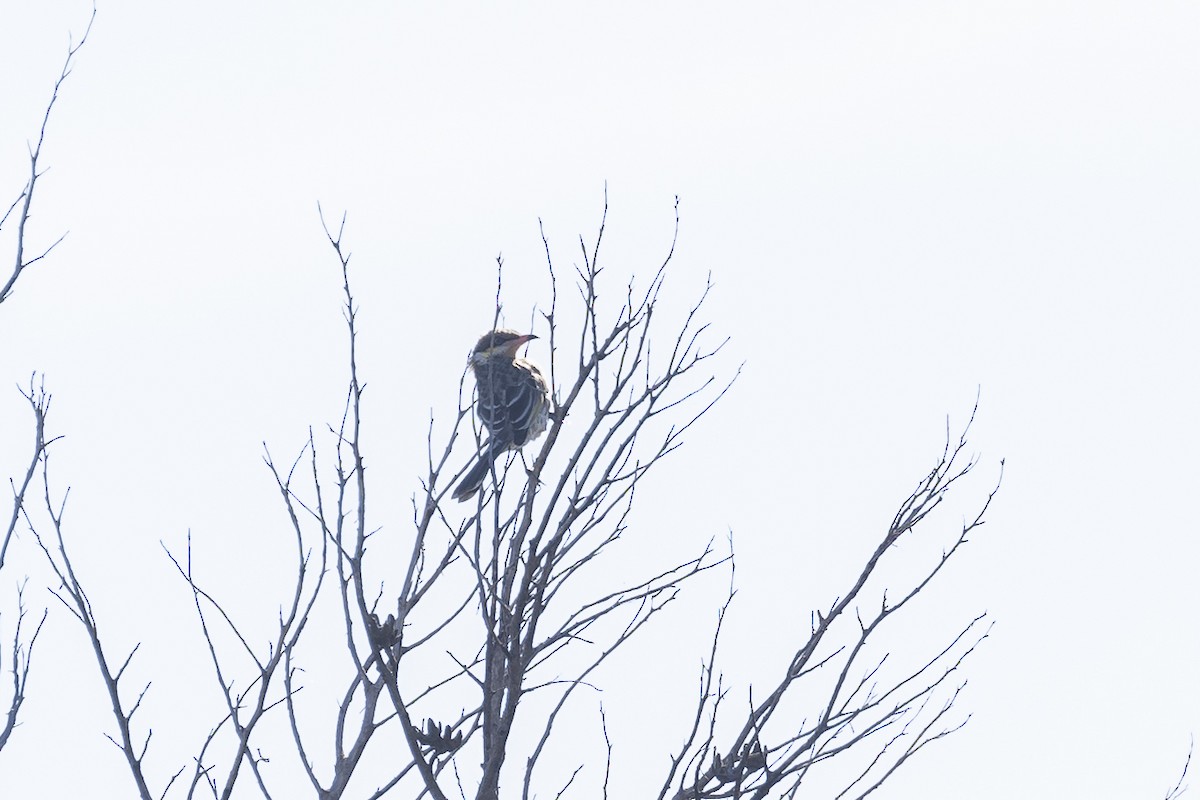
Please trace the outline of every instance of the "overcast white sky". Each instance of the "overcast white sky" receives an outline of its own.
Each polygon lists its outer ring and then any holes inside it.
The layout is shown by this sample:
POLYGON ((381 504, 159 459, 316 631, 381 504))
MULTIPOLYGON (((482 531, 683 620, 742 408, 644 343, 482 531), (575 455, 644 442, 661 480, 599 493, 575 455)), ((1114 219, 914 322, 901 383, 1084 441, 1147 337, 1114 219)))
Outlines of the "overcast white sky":
MULTIPOLYGON (((520 326, 548 303, 538 218, 563 265, 574 262, 578 236, 593 237, 608 183, 610 270, 643 274, 666 253, 678 194, 682 228, 672 286, 683 304, 712 272, 716 287, 707 319, 731 340, 723 371, 746 361, 743 378, 644 497, 643 536, 687 551, 732 529, 739 556, 737 602, 725 671, 738 687, 771 678, 789 628, 843 589, 905 495, 940 451, 947 417, 959 428, 982 390, 972 442, 981 466, 943 531, 982 498, 1006 458, 1005 482, 986 528, 897 636, 922 640, 986 609, 997 627, 968 670, 970 725, 897 777, 886 796, 902 798, 1163 797, 1200 726, 1200 527, 1194 514, 1199 479, 1200 7, 1187 2, 617 3, 593 4, 201 3, 101 0, 96 24, 50 122, 31 242, 70 235, 0 309, 0 475, 22 468, 30 421, 13 385, 39 370, 54 394, 55 475, 73 487, 67 522, 98 613, 117 650, 143 640, 142 679, 156 679, 144 711, 164 776, 185 761, 213 712, 190 687, 207 680, 185 594, 158 543, 179 547, 190 528, 217 589, 270 617, 280 596, 265 573, 283 534, 260 443, 286 455, 339 412, 345 374, 336 264, 324 243, 315 208, 349 213, 376 484, 375 524, 403 534, 430 409, 452 409, 466 349, 492 319, 495 255, 505 254, 508 322, 520 326)), ((53 607, 20 730, 0 757, 4 797, 79 797, 126 790, 100 682, 78 625, 53 607)), ((15 196, 70 34, 83 31, 89 4, 0 1, 0 197, 15 196)), ((716 579, 659 632, 673 652, 649 663, 692 681, 722 584, 716 579)), ((627 798, 658 782, 675 730, 614 754, 627 798)), ((50 604, 31 540, 22 539, 35 604, 50 604)), ((637 728, 643 708, 623 713, 613 684, 609 723, 637 728)), ((0 577, 7 606, 21 571, 8 567, 0 577)))

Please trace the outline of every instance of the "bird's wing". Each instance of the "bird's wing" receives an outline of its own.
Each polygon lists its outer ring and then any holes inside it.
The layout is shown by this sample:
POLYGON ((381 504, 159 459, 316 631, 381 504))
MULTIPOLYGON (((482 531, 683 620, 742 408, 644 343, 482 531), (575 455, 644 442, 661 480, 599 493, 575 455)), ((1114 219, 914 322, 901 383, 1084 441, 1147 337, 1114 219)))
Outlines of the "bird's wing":
POLYGON ((522 365, 516 364, 521 378, 508 387, 504 399, 513 436, 512 441, 515 446, 520 447, 530 438, 537 423, 538 415, 542 413, 545 401, 545 389, 538 372, 527 369, 522 365))
POLYGON ((479 389, 476 411, 479 418, 492 436, 493 448, 506 449, 521 446, 544 431, 548 391, 547 383, 538 368, 528 362, 519 359, 504 365, 495 367, 495 373, 477 376, 479 389))
POLYGON ((505 450, 512 443, 512 428, 508 406, 506 386, 509 382, 501 379, 498 373, 485 382, 480 380, 476 410, 477 415, 489 433, 493 442, 505 450))

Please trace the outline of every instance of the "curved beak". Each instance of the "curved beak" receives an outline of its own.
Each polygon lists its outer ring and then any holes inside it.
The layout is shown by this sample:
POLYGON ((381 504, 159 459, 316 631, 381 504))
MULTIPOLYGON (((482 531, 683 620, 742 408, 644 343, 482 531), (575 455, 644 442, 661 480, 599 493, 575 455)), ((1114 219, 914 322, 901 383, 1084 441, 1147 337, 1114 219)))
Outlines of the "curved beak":
POLYGON ((525 334, 517 337, 505 343, 497 348, 501 352, 507 353, 510 358, 515 357, 517 351, 531 340, 538 338, 535 334, 525 334))

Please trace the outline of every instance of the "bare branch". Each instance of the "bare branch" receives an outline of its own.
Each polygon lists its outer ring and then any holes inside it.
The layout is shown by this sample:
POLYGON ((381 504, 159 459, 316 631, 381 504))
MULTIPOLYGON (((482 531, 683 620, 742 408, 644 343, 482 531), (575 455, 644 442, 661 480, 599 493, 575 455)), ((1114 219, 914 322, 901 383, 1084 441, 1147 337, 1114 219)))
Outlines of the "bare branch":
POLYGON ((1194 751, 1194 737, 1189 745, 1189 749, 1179 778, 1176 783, 1166 795, 1166 800, 1177 800, 1186 794, 1188 787, 1185 783, 1194 751))
POLYGON ((17 280, 25 269, 46 257, 66 237, 65 233, 34 257, 26 258, 26 227, 30 218, 34 194, 38 180, 44 173, 39 171, 39 162, 51 113, 58 99, 59 91, 71 72, 74 58, 87 41, 96 16, 95 5, 83 35, 77 44, 70 44, 60 75, 54 85, 50 100, 46 107, 36 145, 29 147, 29 177, 22 191, 0 220, 0 228, 19 203, 21 208, 17 223, 15 264, 12 273, 0 288, 0 305, 10 296, 17 280))
POLYGON ((63 524, 67 495, 56 505, 52 500, 49 476, 49 453, 43 450, 41 461, 44 505, 48 515, 57 553, 52 551, 38 531, 27 507, 22 506, 22 513, 48 562, 59 581, 62 594, 55 593, 60 600, 71 609, 84 628, 110 699, 119 734, 119 740, 109 737, 124 755, 139 796, 143 800, 153 800, 143 769, 143 761, 148 738, 140 749, 135 743, 131 721, 145 693, 144 688, 138 700, 130 710, 126 711, 120 693, 120 678, 132 657, 132 652, 118 672, 114 673, 108 663, 93 610, 68 554, 63 533, 63 524))
POLYGON ((728 789, 736 796, 765 797, 777 787, 789 797, 813 767, 894 729, 838 796, 866 797, 922 748, 962 728, 966 721, 944 722, 966 682, 959 684, 936 712, 926 715, 936 694, 988 635, 988 629, 977 632, 986 615, 973 618, 946 646, 911 670, 889 678, 884 671, 891 654, 885 653, 864 670, 859 664, 886 621, 898 614, 925 589, 980 526, 1000 483, 990 491, 975 517, 964 524, 956 540, 892 603, 885 588, 876 611, 866 616, 858 600, 868 583, 875 580, 896 543, 930 516, 952 486, 969 473, 975 461, 960 464, 975 409, 956 444, 949 436, 940 461, 901 505, 891 525, 848 590, 824 612, 818 612, 810 635, 797 648, 785 673, 764 700, 752 704, 739 732, 718 750, 711 733, 707 741, 698 741, 699 718, 712 692, 710 677, 701 695, 693 726, 679 754, 672 761, 660 798, 678 786, 671 796, 677 799, 722 796, 728 789), (812 722, 793 723, 777 715, 785 698, 800 694, 801 681, 833 667, 835 671, 823 705, 812 722), (823 655, 826 640, 852 624, 852 640, 823 655), (861 671, 861 677, 851 680, 852 671, 861 671), (711 766, 703 766, 711 751, 711 766))
POLYGON ((3 727, 0 731, 0 751, 6 745, 16 725, 20 709, 25 699, 34 650, 48 613, 44 611, 32 635, 27 643, 22 643, 22 628, 28 611, 23 603, 25 583, 23 581, 17 589, 17 621, 13 635, 13 641, 10 651, 10 661, 9 666, 12 677, 12 692, 7 713, 5 714, 3 727))

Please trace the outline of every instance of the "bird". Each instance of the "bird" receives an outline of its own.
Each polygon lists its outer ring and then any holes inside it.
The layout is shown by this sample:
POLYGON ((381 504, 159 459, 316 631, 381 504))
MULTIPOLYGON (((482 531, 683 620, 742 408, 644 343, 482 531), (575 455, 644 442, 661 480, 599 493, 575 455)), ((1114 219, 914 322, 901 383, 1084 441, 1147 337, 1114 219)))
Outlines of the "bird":
POLYGON ((538 336, 509 329, 496 329, 481 336, 470 354, 469 364, 474 373, 477 389, 476 413, 490 435, 475 464, 453 491, 452 497, 460 502, 471 498, 481 487, 495 460, 506 451, 519 449, 545 432, 550 416, 550 392, 548 383, 539 368, 532 362, 516 356, 516 350, 538 336))

